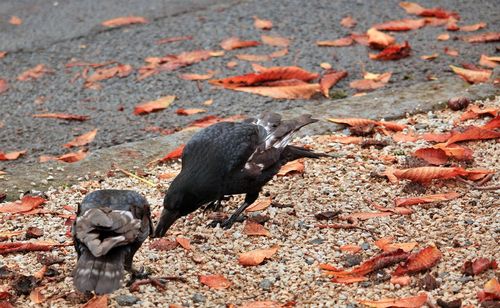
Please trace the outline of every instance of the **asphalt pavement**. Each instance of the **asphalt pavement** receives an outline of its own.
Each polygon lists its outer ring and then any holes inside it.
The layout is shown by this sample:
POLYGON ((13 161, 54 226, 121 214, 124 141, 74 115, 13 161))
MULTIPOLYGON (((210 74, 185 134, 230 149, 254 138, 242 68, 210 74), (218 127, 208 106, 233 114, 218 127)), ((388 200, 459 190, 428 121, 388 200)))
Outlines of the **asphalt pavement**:
MULTIPOLYGON (((219 42, 231 36, 258 40, 263 32, 253 28, 253 15, 273 21, 275 27, 266 34, 283 36, 292 39, 288 55, 261 64, 268 66, 283 65, 297 65, 311 71, 320 72, 319 63, 328 62, 337 70, 348 70, 349 76, 338 84, 337 89, 349 95, 356 93, 348 86, 350 81, 361 78, 362 69, 376 73, 393 71, 393 77, 385 89, 398 89, 428 81, 429 74, 443 79, 454 75, 449 68, 449 64, 477 63, 481 54, 497 55, 497 43, 471 44, 453 38, 465 33, 450 32, 451 40, 437 42, 436 37, 446 31, 441 27, 426 27, 413 31, 392 33, 399 42, 408 41, 412 48, 412 56, 396 61, 374 61, 369 59, 367 47, 359 45, 340 48, 317 47, 315 41, 341 38, 353 32, 365 32, 371 25, 386 21, 412 17, 399 7, 398 1, 190 1, 76 1, 21 1, 9 0, 0 2, 0 51, 9 51, 0 61, 0 77, 8 80, 11 89, 0 95, 0 151, 28 150, 26 156, 13 162, 0 162, 0 170, 13 168, 18 164, 37 164, 39 155, 59 155, 69 151, 61 146, 82 133, 98 128, 97 138, 89 146, 90 151, 115 145, 152 138, 160 134, 154 127, 169 129, 184 126, 207 115, 228 116, 238 114, 253 114, 268 110, 280 111, 290 108, 324 103, 326 99, 318 96, 310 100, 279 100, 216 88, 204 82, 193 82, 180 79, 177 74, 187 72, 204 73, 208 70, 218 70, 217 78, 251 72, 250 62, 238 61, 236 68, 230 69, 225 66, 237 53, 269 54, 279 48, 264 45, 239 51, 229 51, 222 57, 218 57, 172 72, 164 72, 138 82, 136 72, 125 78, 115 78, 103 81, 101 90, 84 89, 82 79, 71 82, 79 68, 67 69, 64 65, 73 59, 97 63, 116 61, 138 68, 143 65, 145 57, 157 57, 200 49, 220 50, 219 42), (133 115, 135 104, 156 99, 166 95, 176 95, 177 99, 169 109, 144 116, 133 115), (150 23, 109 29, 99 26, 103 20, 126 15, 145 16, 150 23), (60 112, 88 115, 90 120, 83 122, 69 122, 52 119, 33 119, 33 113, 60 112), (45 64, 53 72, 33 81, 17 81, 16 77, 24 71, 39 64, 45 64), (208 112, 190 116, 179 116, 174 112, 179 108, 205 108, 208 112), (156 41, 163 38, 192 35, 193 40, 157 45, 156 41), (358 21, 353 30, 342 27, 339 21, 349 14, 358 21), (20 17, 24 23, 16 27, 7 22, 12 15, 20 17), (444 47, 455 49, 459 52, 458 58, 443 54, 444 47), (434 61, 422 61, 419 56, 440 53, 434 61), (213 99, 213 105, 203 106, 202 102, 213 99)), ((462 25, 486 22, 488 27, 477 32, 499 31, 500 15, 495 0, 478 2, 451 1, 418 1, 422 5, 428 7, 440 6, 460 13, 462 25)), ((336 108, 336 101, 331 99, 331 108, 336 108)))

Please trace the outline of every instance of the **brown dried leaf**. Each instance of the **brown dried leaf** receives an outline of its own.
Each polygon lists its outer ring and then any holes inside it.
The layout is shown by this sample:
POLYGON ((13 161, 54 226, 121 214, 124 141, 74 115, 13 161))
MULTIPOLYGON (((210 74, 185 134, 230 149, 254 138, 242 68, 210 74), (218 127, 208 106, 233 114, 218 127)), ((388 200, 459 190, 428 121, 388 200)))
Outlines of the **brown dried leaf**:
POLYGON ((305 84, 299 85, 281 86, 267 87, 263 86, 247 87, 237 87, 232 90, 238 91, 256 94, 263 96, 266 96, 278 99, 309 99, 315 94, 320 92, 320 86, 317 82, 313 84, 305 84))
POLYGON ((427 302, 428 298, 427 293, 421 293, 416 296, 402 298, 392 299, 384 299, 376 301, 368 300, 358 300, 359 303, 370 307, 382 308, 389 307, 417 308, 421 307, 427 302))
POLYGON ((21 200, 13 202, 0 204, 0 213, 21 213, 30 211, 44 204, 47 200, 37 196, 31 196, 27 195, 23 196, 21 200))
POLYGON ((195 115, 193 114, 203 113, 207 111, 205 109, 195 108, 190 108, 186 109, 182 108, 180 108, 176 110, 176 114, 179 115, 184 116, 195 115))
POLYGON ((374 25, 373 27, 378 30, 383 31, 406 31, 418 29, 424 26, 426 22, 425 23, 425 19, 421 18, 422 19, 405 19, 385 22, 383 23, 374 25))
POLYGON ((230 287, 232 283, 225 278, 224 276, 220 275, 200 275, 199 278, 200 283, 206 285, 211 288, 216 289, 226 289, 230 287))
POLYGON ((276 245, 272 247, 267 249, 258 249, 243 253, 239 255, 239 263, 244 266, 255 266, 260 264, 266 259, 268 259, 272 257, 278 250, 278 246, 276 245))
POLYGON ((246 212, 250 212, 261 211, 267 208, 271 205, 272 201, 272 199, 271 198, 268 198, 264 199, 259 199, 256 201, 245 210, 246 212))
POLYGON ((290 41, 288 38, 276 36, 261 35, 261 39, 263 43, 268 45, 275 46, 284 47, 288 47, 290 43, 290 41))
POLYGON ((474 70, 466 69, 450 65, 450 68, 458 75, 463 79, 470 83, 482 83, 487 81, 490 77, 493 71, 489 70, 474 70))
POLYGON ((182 153, 185 146, 186 145, 182 144, 167 154, 158 161, 161 162, 166 162, 172 160, 178 159, 182 157, 182 153))
POLYGON ((156 41, 156 44, 160 45, 163 44, 175 42, 188 40, 192 40, 194 38, 191 36, 179 36, 175 37, 171 37, 162 39, 156 41))
POLYGON ((495 139, 500 137, 500 132, 483 128, 481 127, 472 126, 462 132, 456 133, 452 133, 452 136, 446 141, 445 145, 447 146, 454 143, 463 141, 474 140, 478 140, 495 139))
POLYGON ((170 106, 171 103, 175 100, 176 96, 172 95, 170 96, 166 96, 156 100, 139 104, 139 105, 135 106, 134 110, 134 114, 137 115, 141 115, 162 110, 170 106))
POLYGON ((63 147, 68 148, 84 146, 93 141, 97 133, 98 129, 94 129, 94 130, 88 132, 82 135, 77 137, 69 142, 63 145, 63 147))
POLYGON ((87 87, 97 82, 115 77, 123 78, 128 76, 132 73, 133 69, 131 65, 125 64, 118 64, 112 67, 104 68, 100 68, 94 71, 94 73, 87 77, 86 80, 87 87))
POLYGON ((176 237, 176 241, 186 250, 191 250, 190 240, 186 238, 176 237))
POLYGON ((330 280, 335 283, 347 284, 351 284, 353 283, 367 281, 368 279, 367 277, 363 276, 349 276, 345 277, 334 277, 330 280))
POLYGON ((395 198, 394 200, 395 206, 399 207, 400 206, 404 207, 405 206, 409 206, 427 203, 436 202, 447 201, 455 199, 461 196, 462 195, 456 192, 448 192, 450 193, 438 194, 426 195, 417 197, 403 198, 395 198))
POLYGON ((483 33, 464 37, 462 37, 463 40, 470 43, 478 43, 495 42, 500 41, 500 32, 491 32, 487 33, 483 33))
POLYGON ((203 74, 187 73, 181 74, 178 76, 182 79, 192 81, 203 80, 207 80, 213 78, 214 74, 215 76, 216 71, 210 71, 206 73, 208 74, 203 74))
POLYGON ((256 16, 253 16, 254 20, 254 24, 255 28, 263 30, 269 30, 272 28, 273 24, 270 20, 263 20, 256 16))
POLYGON ((449 33, 445 33, 438 35, 437 38, 438 41, 445 41, 449 40, 450 37, 449 33))
POLYGON ((420 158, 433 165, 440 165, 444 164, 448 161, 448 157, 445 152, 444 150, 430 147, 432 148, 424 148, 416 150, 413 155, 416 157, 420 158))
POLYGON ((483 22, 479 22, 481 23, 471 24, 473 25, 462 26, 460 27, 460 31, 470 32, 477 31, 477 30, 485 28, 487 25, 487 23, 483 22))
POLYGON ((231 37, 226 39, 225 39, 221 42, 220 46, 225 50, 231 50, 250 47, 259 46, 261 43, 257 41, 243 41, 241 40, 237 37, 231 37))
POLYGON ((108 306, 108 295, 102 295, 98 296, 95 296, 90 300, 81 307, 83 308, 107 308, 108 306))
POLYGON ((407 275, 403 276, 395 276, 391 277, 390 282, 392 284, 397 284, 401 286, 406 286, 411 284, 411 277, 407 275))
POLYGON ((352 27, 356 26, 357 22, 352 16, 347 16, 343 18, 340 23, 343 27, 350 28, 354 28, 352 27))
POLYGON ((90 119, 90 117, 88 116, 71 114, 61 113, 45 113, 43 114, 33 114, 32 117, 35 118, 50 118, 61 119, 71 121, 85 121, 90 119))
POLYGON ((21 73, 17 78, 17 80, 22 81, 33 80, 37 79, 41 77, 46 73, 50 73, 53 72, 49 69, 43 64, 39 64, 34 67, 25 71, 26 72, 21 73))
POLYGON ((120 17, 108 20, 101 23, 101 25, 105 26, 106 27, 119 27, 132 24, 144 24, 148 22, 146 18, 138 16, 126 16, 124 17, 120 17))
POLYGON ((33 242, 4 242, 0 243, 0 255, 16 252, 21 252, 42 251, 50 251, 55 247, 67 245, 68 244, 59 244, 55 242, 43 241, 37 241, 33 242))
POLYGON ((361 251, 362 248, 361 247, 357 245, 353 245, 349 244, 350 245, 344 245, 339 247, 340 250, 344 252, 349 252, 353 254, 357 253, 357 252, 361 251))
POLYGON ((160 238, 160 239, 153 241, 150 244, 150 248, 155 250, 164 251, 168 251, 173 249, 177 247, 180 244, 176 241, 170 240, 166 238, 160 238))
POLYGON ((397 276, 408 274, 415 273, 426 270, 432 267, 439 262, 442 257, 442 253, 434 246, 429 246, 409 256, 407 261, 403 264, 397 267, 393 274, 397 276))
POLYGON ((271 236, 270 232, 267 230, 260 224, 250 219, 247 219, 245 225, 243 232, 245 234, 249 236, 271 236))
POLYGON ((13 160, 15 160, 24 155, 27 151, 28 150, 23 150, 21 151, 16 151, 12 152, 4 153, 0 151, 0 161, 13 160))
POLYGON ((10 20, 9 18, 9 23, 12 25, 18 26, 22 24, 23 22, 24 21, 20 18, 16 16, 11 16, 10 20))
POLYGON ((380 249, 386 252, 397 251, 395 250, 401 249, 406 252, 409 252, 415 248, 418 244, 417 242, 395 243, 393 243, 394 237, 388 236, 390 237, 385 237, 375 241, 375 245, 380 249))
POLYGON ((277 176, 284 176, 292 173, 294 174, 299 173, 303 173, 305 168, 304 163, 302 159, 298 159, 298 160, 291 161, 282 166, 278 173, 277 172, 277 176))
POLYGON ((393 44, 389 46, 384 49, 378 54, 369 54, 369 58, 373 60, 398 60, 409 56, 411 51, 411 48, 407 41, 404 41, 406 42, 402 45, 393 44))
POLYGON ((368 36, 368 42, 370 46, 379 49, 383 49, 395 43, 395 38, 385 33, 380 31, 375 28, 370 28, 366 33, 368 36))
POLYGON ((343 47, 352 45, 353 41, 352 37, 351 36, 347 36, 347 37, 340 38, 335 40, 322 41, 318 41, 315 43, 319 46, 326 47, 343 47))
POLYGON ((30 300, 35 304, 39 304, 43 303, 46 299, 44 295, 41 292, 41 290, 45 287, 37 287, 33 289, 30 294, 30 300))

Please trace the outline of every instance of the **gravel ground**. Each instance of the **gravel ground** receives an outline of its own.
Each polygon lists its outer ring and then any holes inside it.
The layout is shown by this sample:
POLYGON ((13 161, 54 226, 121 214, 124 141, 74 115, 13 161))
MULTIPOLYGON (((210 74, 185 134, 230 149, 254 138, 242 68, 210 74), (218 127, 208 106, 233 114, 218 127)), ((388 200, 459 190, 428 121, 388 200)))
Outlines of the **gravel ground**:
MULTIPOLYGON (((33 50, 12 52, 0 60, 0 77, 9 80, 10 89, 0 96, 0 143, 4 152, 28 149, 26 156, 18 160, 0 163, 0 168, 10 169, 19 164, 37 164, 39 155, 61 155, 68 151, 61 146, 75 137, 99 127, 96 138, 89 146, 90 151, 115 145, 150 138, 161 134, 154 127, 166 130, 185 126, 195 120, 207 115, 225 116, 239 114, 249 115, 266 110, 281 110, 324 102, 324 98, 317 96, 310 100, 279 100, 234 91, 218 89, 203 82, 199 83, 180 79, 178 73, 205 73, 209 70, 218 70, 215 79, 252 72, 251 63, 237 60, 238 66, 231 70, 225 66, 239 54, 268 54, 281 48, 266 45, 226 52, 225 56, 213 58, 173 72, 165 72, 137 82, 136 72, 125 78, 114 78, 103 81, 101 90, 84 89, 82 79, 71 82, 77 72, 81 72, 82 68, 65 69, 65 65, 72 59, 100 63, 114 60, 138 68, 144 65, 146 57, 157 57, 200 49, 220 50, 220 41, 235 35, 246 40, 260 40, 260 34, 284 36, 292 40, 287 55, 262 64, 266 66, 280 66, 297 65, 313 72, 321 72, 320 63, 329 62, 335 70, 348 70, 349 76, 341 81, 334 90, 351 96, 355 91, 348 86, 351 81, 362 78, 363 68, 372 73, 394 72, 386 89, 397 89, 428 80, 428 74, 441 78, 454 76, 448 65, 459 65, 464 62, 477 64, 481 54, 496 55, 495 43, 471 44, 453 38, 468 34, 460 31, 451 33, 448 41, 437 41, 436 37, 446 31, 441 27, 428 26, 414 31, 391 33, 401 43, 407 40, 412 48, 412 56, 396 61, 373 61, 368 58, 369 49, 358 44, 344 48, 318 47, 315 42, 319 40, 332 40, 346 36, 353 32, 363 33, 372 25, 386 21, 416 17, 405 13, 396 0, 374 1, 263 1, 253 0, 229 6, 214 6, 209 9, 153 20, 148 24, 121 28, 61 41, 33 50), (144 116, 133 116, 133 107, 142 102, 154 100, 166 95, 176 95, 177 99, 168 110, 144 116), (33 119, 31 115, 49 112, 63 112, 90 116, 90 120, 83 122, 68 122, 52 119, 33 119), (16 80, 17 75, 39 64, 44 64, 54 71, 35 81, 20 82, 16 80), (253 15, 274 21, 272 31, 257 31, 253 25, 253 15), (160 45, 154 44, 159 38, 192 35, 194 40, 160 45), (174 113, 179 108, 204 108, 208 112, 190 116, 179 116, 174 113), (341 19, 349 14, 359 22, 352 30, 340 26, 341 19), (459 57, 447 56, 442 50, 446 47, 458 50, 459 57), (422 60, 419 56, 440 53, 439 57, 433 61, 422 60), (214 104, 207 106, 201 104, 211 98, 214 104)), ((418 3, 426 7, 438 6, 457 11, 461 16, 460 25, 467 25, 485 21, 489 26, 475 33, 498 31, 499 21, 496 1, 482 1, 480 5, 471 1, 444 0, 440 1, 423 0, 418 3)), ((63 24, 66 19, 54 18, 63 24)), ((20 15, 31 22, 28 15, 20 15)))
MULTIPOLYGON (((132 296, 138 300, 136 307, 152 307, 173 304, 190 307, 222 307, 226 304, 240 305, 247 302, 269 300, 283 303, 296 302, 297 307, 356 307, 356 300, 411 296, 422 291, 417 284, 424 274, 412 275, 411 284, 403 287, 389 282, 377 280, 377 275, 371 275, 369 281, 351 285, 334 284, 319 268, 319 263, 329 263, 337 267, 344 267, 358 256, 365 260, 379 253, 374 241, 385 236, 394 236, 397 242, 417 241, 420 248, 435 244, 443 254, 442 260, 430 270, 440 284, 438 288, 428 293, 434 302, 438 299, 448 300, 462 299, 463 304, 479 305, 475 294, 485 283, 500 272, 491 270, 472 278, 461 275, 460 268, 465 261, 480 257, 500 259, 499 243, 500 221, 498 197, 499 191, 479 191, 454 180, 434 181, 432 185, 420 187, 402 182, 393 185, 385 179, 372 176, 390 165, 401 167, 414 160, 408 159, 408 155, 426 143, 391 143, 383 149, 362 149, 358 146, 324 142, 322 136, 309 136, 295 142, 309 144, 317 150, 335 154, 336 158, 306 161, 304 174, 274 178, 264 189, 264 194, 269 194, 275 202, 289 207, 270 207, 260 213, 271 218, 264 226, 271 232, 271 237, 250 237, 243 234, 243 224, 236 224, 230 231, 206 227, 211 213, 198 211, 177 222, 167 233, 169 240, 181 235, 191 240, 192 249, 188 251, 179 246, 171 251, 157 251, 149 248, 150 242, 146 242, 136 256, 135 265, 144 266, 155 276, 172 276, 185 278, 187 282, 169 281, 164 291, 158 291, 151 285, 140 286, 140 291, 131 294, 125 287, 112 294, 110 302, 113 307, 132 296), (395 215, 370 219, 359 224, 370 231, 356 229, 318 229, 314 213, 339 210, 344 214, 376 211, 363 200, 368 198, 384 206, 391 206, 393 198, 421 194, 456 192, 464 194, 455 200, 414 207, 415 213, 408 216, 395 215), (279 245, 278 253, 259 266, 245 267, 238 264, 239 253, 279 245), (227 290, 213 290, 199 283, 198 275, 221 274, 233 283, 227 290), (347 244, 360 245, 363 249, 353 257, 338 248, 347 244), (383 155, 394 155, 397 161, 393 164, 381 161, 383 155)), ((179 172, 180 164, 175 162, 144 171, 144 177, 159 186, 153 187, 117 172, 108 173, 104 169, 100 180, 84 179, 77 185, 52 189, 46 193, 49 198, 46 209, 68 214, 62 207, 66 205, 76 207, 86 193, 96 189, 112 188, 133 189, 145 195, 151 203, 156 221, 161 209, 164 192, 171 180, 159 180, 159 175, 179 172)), ((43 240, 68 241, 63 219, 54 215, 34 216, 15 215, 2 221, 2 230, 22 230, 30 225, 44 229, 43 240)), ((52 266, 60 272, 61 281, 48 283, 42 292, 46 297, 68 294, 73 290, 70 276, 76 257, 74 249, 70 246, 50 253, 64 259, 64 264, 52 266)), ((498 172, 488 185, 497 185, 500 180, 498 173, 500 147, 498 141, 466 142, 474 152, 474 162, 467 167, 490 169, 498 172)), ((417 132, 440 132, 450 130, 461 113, 446 110, 410 117, 417 132)), ((32 275, 41 268, 34 253, 1 255, 0 263, 25 275, 32 275)), ((53 307, 70 306, 69 295, 50 302, 53 307)), ((223 212, 230 213, 242 198, 238 197, 226 202, 223 212)), ((16 303, 23 307, 34 306, 29 297, 20 296, 16 303)), ((488 106, 500 106, 500 98, 482 103, 488 106)), ((464 125, 485 123, 487 119, 468 120, 464 125)), ((409 119, 401 119, 399 123, 408 123, 409 119)), ((4 280, 0 290, 10 282, 4 280)), ((381 140, 388 137, 375 136, 381 140)))

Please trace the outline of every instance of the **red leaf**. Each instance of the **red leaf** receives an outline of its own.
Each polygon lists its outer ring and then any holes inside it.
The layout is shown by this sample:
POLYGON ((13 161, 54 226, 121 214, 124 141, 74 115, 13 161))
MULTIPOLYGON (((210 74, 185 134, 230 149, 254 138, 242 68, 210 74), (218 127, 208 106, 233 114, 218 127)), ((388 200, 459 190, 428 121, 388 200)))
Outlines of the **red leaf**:
POLYGON ((37 79, 43 76, 44 74, 52 72, 52 71, 47 68, 44 64, 38 64, 38 65, 20 74, 17 78, 17 80, 22 81, 26 81, 32 79, 32 80, 37 79))
POLYGON ((344 252, 349 252, 354 254, 358 252, 362 249, 360 246, 356 245, 342 245, 344 246, 340 246, 339 249, 344 252))
POLYGON ((467 176, 473 174, 480 174, 484 176, 484 174, 491 173, 490 171, 465 170, 465 169, 458 167, 420 167, 404 169, 395 169, 390 167, 383 173, 393 182, 398 180, 396 179, 406 179, 417 182, 426 183, 430 182, 434 179, 450 179, 460 175, 463 176, 467 176))
POLYGON ((193 108, 189 109, 179 108, 176 112, 177 115, 187 116, 196 114, 206 112, 206 110, 205 109, 193 108))
POLYGON ((97 133, 98 129, 94 129, 94 130, 88 132, 82 135, 77 137, 69 142, 63 145, 65 148, 78 147, 86 145, 94 140, 95 137, 97 133))
POLYGON ((400 20, 390 21, 383 23, 374 25, 373 27, 378 30, 385 31, 405 31, 418 29, 424 26, 425 24, 425 19, 404 19, 400 20))
POLYGON ((90 117, 88 116, 71 114, 59 113, 45 113, 43 114, 35 114, 31 116, 34 118, 50 118, 61 119, 70 121, 74 120, 75 121, 85 121, 90 119, 90 117))
POLYGON ((421 148, 423 149, 419 149, 414 152, 414 156, 422 159, 431 164, 436 165, 440 165, 444 164, 448 161, 448 157, 445 152, 441 149, 431 148, 421 148))
POLYGON ((179 36, 175 37, 171 37, 162 39, 156 41, 156 44, 160 45, 163 44, 175 42, 180 41, 191 40, 194 38, 191 36, 179 36))
POLYGON ((454 133, 447 141, 444 145, 449 145, 458 142, 472 140, 476 140, 495 139, 500 137, 500 132, 495 131, 486 129, 480 127, 472 126, 467 129, 463 132, 459 133, 454 133))
POLYGON ((343 18, 340 23, 343 27, 349 28, 353 28, 357 23, 357 21, 353 18, 351 16, 347 16, 343 18))
POLYGON ((320 80, 320 87, 321 91, 325 97, 330 97, 329 95, 329 91, 331 87, 338 83, 341 79, 345 78, 348 74, 346 71, 341 71, 337 72, 333 72, 325 74, 320 80))
POLYGON ((414 142, 418 140, 419 140, 419 136, 414 134, 411 130, 410 132, 406 133, 407 134, 400 132, 396 133, 393 135, 392 136, 393 140, 397 142, 414 142))
POLYGON ((479 106, 475 105, 469 105, 468 109, 461 115, 460 120, 460 121, 464 121, 480 117, 482 115, 490 115, 494 117, 498 116, 498 108, 494 107, 492 107, 481 109, 479 106))
POLYGON ((422 136, 424 140, 431 142, 445 142, 451 137, 451 133, 447 132, 445 133, 426 133, 422 136))
POLYGON ((272 201, 272 199, 271 198, 267 198, 265 199, 261 199, 257 200, 244 211, 246 212, 250 212, 261 211, 267 208, 271 205, 272 201))
POLYGON ((465 147, 460 146, 456 144, 451 144, 447 145, 443 143, 440 143, 433 146, 435 147, 433 148, 442 150, 449 157, 451 157, 457 160, 472 160, 473 158, 473 151, 465 147))
POLYGON ((108 305, 108 295, 103 295, 97 296, 98 295, 95 296, 82 306, 82 308, 106 308, 108 305))
POLYGON ((166 238, 161 238, 153 242, 152 240, 150 243, 150 248, 155 250, 164 251, 168 251, 173 249, 177 247, 180 244, 176 241, 170 240, 166 238))
POLYGON ((46 202, 46 200, 40 197, 28 196, 24 196, 21 200, 13 202, 0 204, 0 213, 21 213, 30 211, 40 206, 46 202))
POLYGON ((26 150, 22 150, 24 151, 18 151, 6 153, 4 153, 0 151, 0 161, 12 160, 16 160, 17 159, 26 153, 26 150))
POLYGON ((215 75, 216 72, 214 71, 210 71, 206 74, 197 74, 189 73, 181 74, 178 76, 182 79, 192 81, 203 80, 207 80, 211 78, 215 75))
POLYGON ((249 236, 270 236, 270 232, 267 230, 260 224, 251 220, 247 219, 245 225, 243 232, 245 234, 249 236))
POLYGON ((191 250, 190 240, 186 238, 176 237, 176 241, 186 250, 191 250))
POLYGON ((277 176, 283 176, 287 175, 291 173, 303 173, 305 168, 304 165, 302 158, 297 160, 291 161, 282 166, 277 174, 277 176))
POLYGON ((450 65, 450 68, 458 75, 463 79, 470 83, 482 83, 487 81, 490 77, 493 71, 489 70, 474 70, 466 69, 450 65))
POLYGON ((453 192, 449 192, 451 193, 438 194, 426 195, 417 197, 403 198, 395 198, 394 200, 395 206, 399 207, 402 206, 409 206, 426 203, 435 202, 447 201, 455 199, 461 196, 459 193, 453 192))
POLYGON ((50 251, 55 247, 62 246, 68 244, 58 244, 54 242, 39 241, 37 242, 4 242, 0 243, 0 255, 16 252, 21 252, 42 251, 50 251))
POLYGON ((496 278, 492 278, 485 284, 484 289, 478 292, 477 296, 480 302, 491 300, 499 300, 500 298, 500 284, 496 278))
POLYGON ((473 25, 462 26, 460 27, 460 31, 471 32, 476 31, 480 29, 484 28, 488 25, 484 22, 479 22, 481 23, 471 24, 473 25))
POLYGON ((261 39, 264 44, 275 46, 284 47, 288 47, 289 43, 290 45, 290 40, 286 38, 277 36, 275 36, 261 35, 261 39))
POLYGON ((416 273, 430 268, 437 264, 442 257, 442 253, 434 246, 430 246, 423 249, 417 253, 410 255, 405 263, 397 267, 393 274, 399 276, 407 274, 416 273))
POLYGON ((335 277, 330 280, 335 283, 349 284, 358 282, 367 281, 368 279, 367 277, 361 276, 351 276, 353 277, 347 276, 349 277, 335 277))
POLYGON ((496 116, 496 117, 492 119, 487 123, 481 127, 481 128, 489 130, 493 130, 499 128, 500 128, 500 116, 496 116))
POLYGON ((395 251, 389 252, 385 252, 374 257, 364 262, 360 265, 354 268, 350 271, 334 271, 328 273, 336 277, 352 277, 363 276, 367 274, 400 262, 406 260, 410 254, 400 249, 395 251))
POLYGON ((411 48, 409 45, 407 41, 405 41, 404 45, 400 45, 394 44, 390 46, 389 46, 383 50, 378 54, 374 55, 375 54, 369 54, 370 59, 375 60, 396 60, 407 57, 410 55, 411 48))
POLYGON ((430 17, 434 17, 444 19, 446 19, 450 17, 454 17, 458 18, 459 16, 457 13, 449 11, 445 11, 444 9, 440 8, 430 8, 432 9, 425 8, 416 3, 410 2, 400 2, 400 6, 409 14, 413 14, 421 16, 430 17))
POLYGON ((487 258, 478 258, 471 262, 472 261, 466 261, 463 266, 462 268, 462 272, 467 275, 477 275, 491 268, 495 270, 498 266, 495 260, 490 260, 487 258))
POLYGON ((141 115, 162 110, 170 106, 170 104, 174 101, 176 97, 172 95, 170 96, 166 96, 156 100, 139 104, 139 105, 135 106, 134 110, 134 114, 137 115, 141 115))
POLYGON ((353 41, 352 37, 350 36, 346 37, 345 37, 334 40, 324 41, 318 41, 315 43, 319 46, 328 47, 343 47, 352 45, 353 41))
POLYGON ((7 81, 4 79, 0 78, 0 94, 4 93, 5 92, 9 89, 9 85, 7 81))
POLYGON ((246 266, 255 266, 261 264, 265 259, 269 259, 270 258, 277 252, 278 248, 278 246, 273 246, 273 247, 266 249, 259 249, 240 254, 238 260, 241 265, 246 266))
POLYGON ((428 297, 426 293, 420 293, 419 295, 411 297, 400 298, 396 299, 383 299, 378 301, 364 300, 358 300, 358 302, 364 305, 372 307, 380 308, 393 307, 416 308, 422 307, 427 301, 428 297))
POLYGON ((185 146, 183 143, 182 145, 181 145, 167 154, 162 158, 158 161, 160 162, 164 162, 176 159, 181 158, 183 150, 185 146))
POLYGON ((83 159, 87 156, 88 153, 83 149, 80 150, 76 152, 73 152, 62 155, 54 159, 61 161, 69 163, 77 162, 83 159))
POLYGON ((137 16, 128 16, 124 17, 120 17, 108 20, 101 23, 101 25, 102 25, 106 27, 118 27, 133 24, 144 24, 148 22, 148 20, 143 17, 137 16))
POLYGON ((265 30, 269 30, 272 28, 273 24, 270 20, 265 20, 261 19, 256 16, 253 16, 254 20, 254 26, 258 29, 265 30))
POLYGON ((395 38, 389 35, 374 28, 370 28, 366 33, 368 37, 368 42, 370 46, 371 47, 379 49, 383 49, 395 43, 395 38))
POLYGON ((220 275, 200 275, 199 278, 200 283, 206 285, 211 288, 216 289, 226 289, 230 287, 231 286, 231 282, 227 280, 224 276, 220 275))
POLYGON ((500 32, 488 32, 490 33, 485 33, 474 35, 463 37, 461 38, 465 41, 471 43, 478 43, 491 42, 495 42, 500 41, 500 32))
POLYGON ((222 41, 220 45, 225 50, 230 50, 244 48, 258 46, 260 45, 260 42, 256 41, 243 41, 241 40, 237 37, 231 37, 222 41))

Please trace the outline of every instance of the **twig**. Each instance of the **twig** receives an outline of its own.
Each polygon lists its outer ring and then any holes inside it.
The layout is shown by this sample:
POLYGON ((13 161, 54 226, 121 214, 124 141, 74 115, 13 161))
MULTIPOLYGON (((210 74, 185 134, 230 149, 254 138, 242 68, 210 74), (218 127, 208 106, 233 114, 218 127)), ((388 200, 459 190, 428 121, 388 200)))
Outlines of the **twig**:
POLYGON ((486 191, 487 190, 496 190, 500 189, 500 185, 486 186, 481 186, 478 184, 482 183, 484 184, 485 183, 491 179, 491 177, 487 176, 484 178, 479 182, 477 184, 467 180, 459 176, 458 178, 457 176, 457 180, 472 187, 473 189, 486 191))
POLYGON ((125 170, 119 167, 118 165, 114 164, 114 168, 123 173, 126 174, 126 175, 141 181, 151 186, 151 187, 155 187, 156 185, 152 182, 135 174, 125 170))
POLYGON ((492 179, 494 175, 495 174, 489 174, 487 175, 476 184, 478 186, 482 186, 492 179))
POLYGON ((163 291, 165 290, 165 284, 162 280, 166 281, 167 280, 186 282, 188 281, 185 278, 181 277, 169 276, 165 276, 167 277, 151 278, 150 278, 138 280, 132 283, 129 288, 130 292, 134 292, 139 291, 139 287, 142 285, 150 284, 157 288, 158 290, 163 291))
POLYGON ((492 186, 480 186, 474 187, 475 189, 480 190, 485 190, 483 191, 490 190, 498 190, 500 189, 500 185, 494 185, 492 186))

